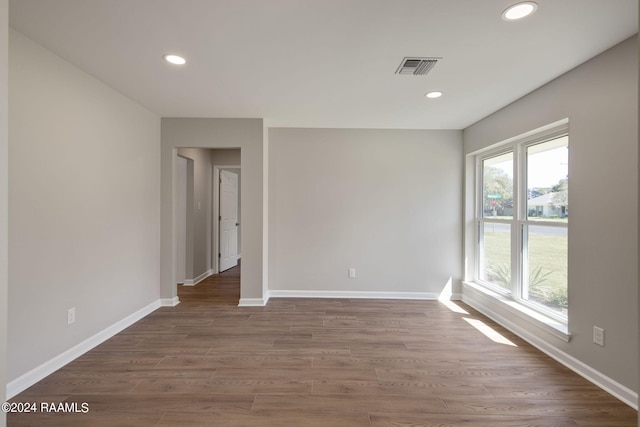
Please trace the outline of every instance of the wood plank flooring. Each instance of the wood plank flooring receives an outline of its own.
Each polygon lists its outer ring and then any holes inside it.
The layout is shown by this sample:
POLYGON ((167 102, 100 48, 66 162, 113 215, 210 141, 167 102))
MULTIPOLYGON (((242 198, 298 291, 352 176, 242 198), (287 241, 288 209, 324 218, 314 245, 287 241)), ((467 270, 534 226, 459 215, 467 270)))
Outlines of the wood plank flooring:
POLYGON ((8 414, 8 426, 357 426, 459 426, 482 427, 525 426, 637 426, 637 412, 458 301, 449 306, 436 301, 305 299, 271 299, 266 307, 237 307, 239 296, 239 268, 212 277, 194 287, 179 287, 180 305, 160 309, 12 399, 16 402, 88 403, 88 413, 54 413, 8 414), (492 329, 497 335, 489 337, 477 329, 492 329))

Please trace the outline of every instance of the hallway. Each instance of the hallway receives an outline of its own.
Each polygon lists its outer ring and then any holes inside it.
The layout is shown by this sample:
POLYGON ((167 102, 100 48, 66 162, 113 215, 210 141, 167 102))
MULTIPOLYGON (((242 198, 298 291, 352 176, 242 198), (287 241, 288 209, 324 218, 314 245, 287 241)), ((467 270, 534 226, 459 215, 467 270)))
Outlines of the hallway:
POLYGON ((178 296, 180 301, 180 305, 199 306, 204 304, 208 305, 237 306, 240 298, 240 286, 241 260, 238 260, 238 265, 221 273, 210 276, 195 286, 190 286, 178 285, 178 296))

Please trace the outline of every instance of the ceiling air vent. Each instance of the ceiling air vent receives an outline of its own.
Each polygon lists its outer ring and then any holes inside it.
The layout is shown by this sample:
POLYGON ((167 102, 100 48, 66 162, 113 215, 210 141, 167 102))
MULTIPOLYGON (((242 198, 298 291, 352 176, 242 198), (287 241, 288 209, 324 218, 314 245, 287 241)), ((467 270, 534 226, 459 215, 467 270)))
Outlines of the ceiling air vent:
POLYGON ((396 71, 396 74, 409 75, 425 75, 430 72, 441 58, 425 57, 405 57, 396 71))

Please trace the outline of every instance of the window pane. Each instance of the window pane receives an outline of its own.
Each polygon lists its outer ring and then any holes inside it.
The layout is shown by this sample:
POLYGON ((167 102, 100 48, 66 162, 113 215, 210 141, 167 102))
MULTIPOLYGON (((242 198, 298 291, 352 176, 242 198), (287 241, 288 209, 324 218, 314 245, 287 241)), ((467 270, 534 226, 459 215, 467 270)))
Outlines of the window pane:
POLYGON ((567 315, 568 300, 567 287, 567 259, 568 249, 567 227, 562 227, 529 225, 526 227, 527 257, 524 272, 528 276, 523 291, 523 298, 541 304, 550 309, 565 316, 567 315))
POLYGON ((527 218, 535 220, 553 220, 568 221, 568 137, 564 136, 553 140, 527 147, 527 218))
POLYGON ((483 217, 489 217, 507 219, 513 218, 513 153, 509 152, 501 155, 483 160, 482 164, 483 180, 483 217))
POLYGON ((497 285, 507 290, 511 291, 511 225, 503 223, 482 222, 480 226, 481 240, 479 274, 481 280, 497 285))

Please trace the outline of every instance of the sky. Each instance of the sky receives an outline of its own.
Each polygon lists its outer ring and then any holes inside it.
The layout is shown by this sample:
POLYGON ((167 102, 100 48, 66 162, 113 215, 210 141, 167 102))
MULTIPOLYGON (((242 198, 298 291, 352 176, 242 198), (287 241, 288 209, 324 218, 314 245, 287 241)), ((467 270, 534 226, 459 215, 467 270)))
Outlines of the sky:
MULTIPOLYGON (((528 147, 528 174, 527 179, 529 188, 540 188, 551 187, 555 185, 562 179, 567 178, 568 174, 568 154, 567 137, 563 137, 544 143, 528 147)), ((490 162, 491 166, 501 169, 510 176, 513 176, 511 156, 502 155, 494 158, 496 163, 490 162)))
POLYGON ((564 147, 561 147, 531 155, 528 160, 528 188, 541 187, 550 187, 557 184, 562 179, 567 178, 568 174, 568 148, 564 147))

